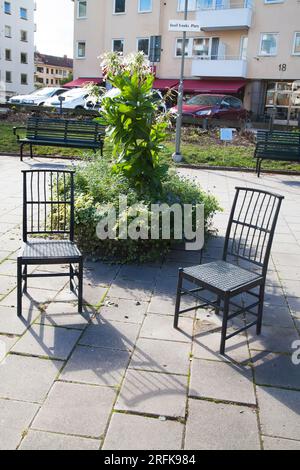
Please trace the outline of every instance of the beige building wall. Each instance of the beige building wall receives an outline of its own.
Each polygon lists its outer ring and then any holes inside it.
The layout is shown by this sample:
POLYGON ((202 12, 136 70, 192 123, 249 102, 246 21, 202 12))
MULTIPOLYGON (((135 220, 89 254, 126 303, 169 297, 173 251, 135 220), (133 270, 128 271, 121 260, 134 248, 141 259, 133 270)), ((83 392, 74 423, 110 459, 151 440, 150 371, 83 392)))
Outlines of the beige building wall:
MULTIPOLYGON (((125 39, 124 54, 137 50, 137 38, 145 38, 154 35, 162 35, 162 51, 161 62, 157 64, 156 71, 158 78, 178 78, 180 69, 180 58, 175 55, 176 38, 181 37, 181 33, 172 33, 168 31, 168 23, 170 19, 183 18, 183 12, 178 12, 178 0, 153 0, 153 9, 151 13, 138 13, 138 0, 126 0, 126 14, 113 14, 114 0, 87 0, 87 19, 77 19, 77 0, 74 1, 75 13, 74 77, 101 77, 100 61, 99 56, 107 51, 112 51, 112 39, 125 39), (81 59, 77 57, 77 41, 86 41, 86 57, 81 59)), ((295 32, 300 32, 300 0, 283 0, 279 3, 272 3, 267 0, 252 0, 252 21, 249 29, 244 26, 221 29, 216 28, 187 36, 206 37, 218 37, 220 42, 226 46, 226 58, 233 58, 240 59, 241 47, 241 41, 244 36, 248 37, 247 66, 244 74, 235 76, 228 66, 224 79, 241 77, 250 80, 293 80, 300 79, 300 55, 293 55, 292 51, 295 32), (279 33, 278 40, 278 48, 276 56, 265 57, 260 54, 261 33, 279 33)), ((197 61, 199 65, 199 73, 205 69, 205 61, 199 61, 194 58, 186 58, 186 65, 185 72, 186 78, 221 78, 223 77, 198 73, 192 74, 192 65, 197 61)), ((251 100, 252 87, 250 83, 245 89, 245 103, 250 106, 251 100)), ((198 14, 194 11, 189 11, 188 19, 195 19, 198 14)), ((236 6, 238 1, 243 6, 243 0, 230 0, 231 4, 236 6)), ((227 62, 218 67, 219 73, 227 62)))

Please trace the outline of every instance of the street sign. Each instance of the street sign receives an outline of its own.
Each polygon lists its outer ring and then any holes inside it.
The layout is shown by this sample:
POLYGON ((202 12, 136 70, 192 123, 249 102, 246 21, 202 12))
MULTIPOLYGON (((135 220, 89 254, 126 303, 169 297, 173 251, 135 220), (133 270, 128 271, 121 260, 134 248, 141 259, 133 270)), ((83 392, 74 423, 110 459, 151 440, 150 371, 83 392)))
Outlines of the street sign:
POLYGON ((233 133, 234 129, 230 128, 221 128, 220 131, 220 139, 223 141, 232 141, 233 139, 233 133))
POLYGON ((200 32, 201 28, 199 22, 186 20, 170 20, 169 23, 169 31, 172 32, 200 32))
POLYGON ((150 39, 150 44, 149 59, 150 63, 159 63, 161 59, 161 36, 151 36, 150 39))

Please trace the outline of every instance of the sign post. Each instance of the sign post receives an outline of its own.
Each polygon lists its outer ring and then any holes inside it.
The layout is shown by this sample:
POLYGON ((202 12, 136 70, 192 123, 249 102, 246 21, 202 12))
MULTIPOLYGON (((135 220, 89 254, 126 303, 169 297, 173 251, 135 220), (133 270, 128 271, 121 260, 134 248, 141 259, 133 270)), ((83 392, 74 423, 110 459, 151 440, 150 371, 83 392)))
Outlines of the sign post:
MULTIPOLYGON (((178 94, 178 114, 176 124, 176 147, 175 152, 172 156, 173 160, 178 163, 182 160, 181 149, 181 135, 182 117, 183 99, 184 85, 183 81, 184 77, 185 55, 186 45, 186 29, 183 30, 182 47, 182 52, 181 67, 180 80, 178 94)), ((188 9, 188 0, 185 0, 184 16, 184 20, 187 21, 188 9)))

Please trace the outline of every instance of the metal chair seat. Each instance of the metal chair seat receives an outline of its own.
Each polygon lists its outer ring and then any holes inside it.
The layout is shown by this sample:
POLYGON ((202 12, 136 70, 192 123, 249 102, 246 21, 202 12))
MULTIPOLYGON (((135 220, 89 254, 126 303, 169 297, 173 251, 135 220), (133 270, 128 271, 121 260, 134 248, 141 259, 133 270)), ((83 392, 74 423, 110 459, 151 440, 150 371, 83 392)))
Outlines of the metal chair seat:
POLYGON ((28 259, 39 260, 37 259, 46 260, 52 260, 56 259, 58 260, 74 258, 75 259, 80 257, 81 253, 77 247, 74 242, 67 240, 63 241, 39 239, 33 241, 29 241, 24 244, 20 254, 24 260, 28 259))
POLYGON ((208 285, 213 289, 214 287, 216 291, 225 292, 230 292, 240 288, 242 286, 253 282, 262 280, 262 277, 255 273, 225 261, 220 260, 220 261, 213 262, 202 265, 194 266, 183 269, 183 276, 192 278, 201 282, 201 284, 208 285))

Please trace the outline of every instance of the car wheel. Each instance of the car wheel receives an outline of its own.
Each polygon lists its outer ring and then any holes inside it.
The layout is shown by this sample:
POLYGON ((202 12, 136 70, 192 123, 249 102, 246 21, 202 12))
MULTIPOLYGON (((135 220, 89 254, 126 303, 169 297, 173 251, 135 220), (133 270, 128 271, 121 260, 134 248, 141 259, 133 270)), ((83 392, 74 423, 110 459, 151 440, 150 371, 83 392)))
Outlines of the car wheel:
POLYGON ((38 106, 43 106, 44 104, 44 102, 41 103, 40 102, 38 106))
POLYGON ((78 110, 82 110, 85 108, 82 106, 76 106, 75 109, 78 110))

